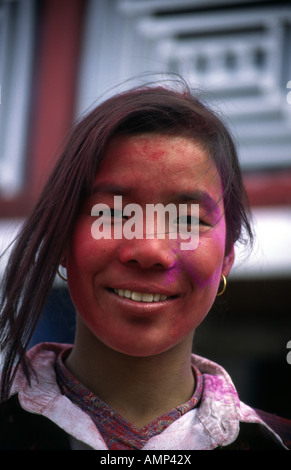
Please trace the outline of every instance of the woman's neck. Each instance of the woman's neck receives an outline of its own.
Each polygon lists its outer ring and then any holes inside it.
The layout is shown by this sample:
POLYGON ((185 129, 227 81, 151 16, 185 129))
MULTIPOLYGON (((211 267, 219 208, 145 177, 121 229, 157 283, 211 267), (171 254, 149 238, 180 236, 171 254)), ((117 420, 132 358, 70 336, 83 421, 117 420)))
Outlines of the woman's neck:
POLYGON ((117 352, 106 346, 97 339, 93 335, 82 322, 78 325, 75 344, 73 349, 66 362, 68 369, 91 391, 97 395, 122 416, 137 427, 141 428, 154 419, 162 415, 173 408, 184 403, 191 398, 195 387, 195 382, 191 366, 191 342, 177 346, 166 352, 150 357, 134 357, 117 352))

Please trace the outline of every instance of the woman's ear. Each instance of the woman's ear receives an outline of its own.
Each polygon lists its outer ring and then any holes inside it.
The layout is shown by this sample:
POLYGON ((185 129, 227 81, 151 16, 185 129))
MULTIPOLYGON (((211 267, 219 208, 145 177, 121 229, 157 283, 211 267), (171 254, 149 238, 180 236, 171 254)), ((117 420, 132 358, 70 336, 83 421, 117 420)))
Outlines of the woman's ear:
POLYGON ((234 247, 233 243, 224 258, 222 270, 222 274, 226 277, 229 275, 229 271, 230 272, 233 265, 235 258, 234 247))
POLYGON ((64 254, 61 258, 60 263, 61 266, 65 268, 66 268, 66 257, 64 254))

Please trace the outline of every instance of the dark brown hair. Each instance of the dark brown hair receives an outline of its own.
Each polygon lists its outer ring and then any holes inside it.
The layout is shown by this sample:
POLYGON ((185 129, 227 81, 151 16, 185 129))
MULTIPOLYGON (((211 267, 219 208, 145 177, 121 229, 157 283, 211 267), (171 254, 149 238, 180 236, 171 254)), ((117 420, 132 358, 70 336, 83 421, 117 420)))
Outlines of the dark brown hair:
POLYGON ((4 357, 1 394, 3 399, 7 397, 18 366, 21 365, 29 380, 30 369, 25 357, 25 353, 53 283, 63 250, 70 236, 82 200, 89 194, 93 187, 94 180, 110 139, 117 134, 129 134, 143 132, 166 132, 187 133, 200 141, 216 164, 222 183, 227 231, 226 250, 245 233, 252 239, 247 200, 235 147, 229 132, 219 117, 192 95, 186 85, 181 92, 159 86, 148 86, 124 92, 110 98, 99 105, 74 127, 68 138, 66 146, 45 186, 36 206, 26 221, 14 244, 2 285, 0 331, 1 353, 4 357))

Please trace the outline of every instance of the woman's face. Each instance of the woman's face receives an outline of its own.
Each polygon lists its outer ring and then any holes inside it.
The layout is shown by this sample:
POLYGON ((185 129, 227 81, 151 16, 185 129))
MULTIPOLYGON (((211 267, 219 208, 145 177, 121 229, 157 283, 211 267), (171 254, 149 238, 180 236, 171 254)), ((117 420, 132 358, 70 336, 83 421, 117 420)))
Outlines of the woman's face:
MULTIPOLYGON (((95 181, 95 193, 86 200, 78 216, 66 254, 66 262, 69 290, 78 313, 86 326, 100 342, 114 350, 133 356, 150 356, 161 353, 179 344, 191 344, 194 331, 207 314, 216 296, 222 272, 227 277, 233 262, 233 249, 225 256, 226 230, 220 178, 213 162, 199 144, 190 138, 172 135, 144 134, 145 135, 115 137, 110 144, 95 181), (179 236, 172 239, 167 235, 149 238, 144 228, 141 238, 115 237, 97 239, 92 236, 92 227, 97 218, 90 214, 94 204, 105 204, 113 209, 114 196, 122 196, 123 207, 130 203, 138 204, 146 215, 147 204, 174 204, 178 208, 180 203, 187 204, 187 214, 191 215, 191 204, 199 204, 199 245, 193 250, 182 249, 179 236)), ((119 212, 105 219, 109 226, 114 223, 125 224, 126 220, 119 217, 119 212)), ((185 223, 185 212, 179 220, 180 225, 185 223)))

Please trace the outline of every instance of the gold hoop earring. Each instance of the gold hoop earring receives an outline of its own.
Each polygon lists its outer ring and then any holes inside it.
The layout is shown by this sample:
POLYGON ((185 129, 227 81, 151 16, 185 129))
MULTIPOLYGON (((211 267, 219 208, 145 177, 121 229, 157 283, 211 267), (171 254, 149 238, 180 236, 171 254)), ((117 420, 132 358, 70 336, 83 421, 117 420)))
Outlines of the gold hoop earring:
POLYGON ((67 282, 67 278, 63 276, 61 272, 60 271, 60 267, 59 265, 57 272, 57 273, 61 279, 65 281, 66 282, 67 282))
POLYGON ((220 296, 225 292, 227 284, 227 280, 225 276, 222 273, 221 275, 223 283, 223 286, 220 292, 217 293, 217 296, 220 296))

